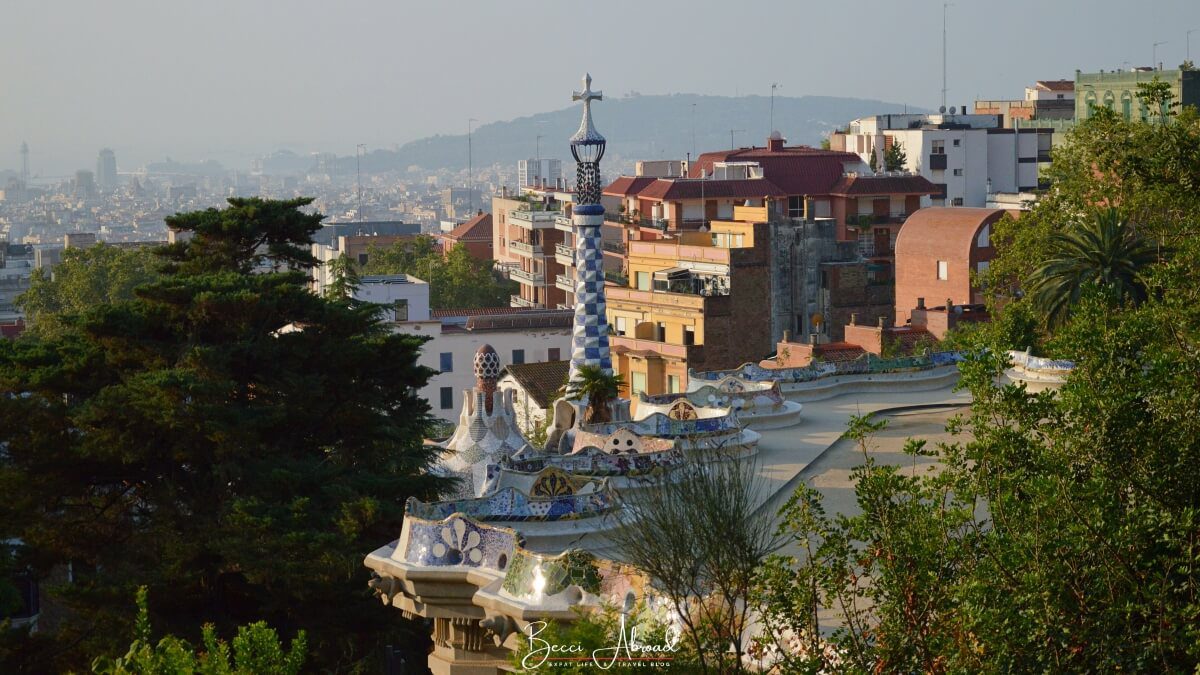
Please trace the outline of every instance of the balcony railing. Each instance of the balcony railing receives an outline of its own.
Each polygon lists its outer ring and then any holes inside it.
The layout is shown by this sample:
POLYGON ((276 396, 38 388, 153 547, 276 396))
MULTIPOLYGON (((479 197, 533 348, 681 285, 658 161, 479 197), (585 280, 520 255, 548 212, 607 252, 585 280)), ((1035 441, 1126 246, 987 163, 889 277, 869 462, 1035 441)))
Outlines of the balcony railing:
POLYGON ((555 254, 558 255, 570 258, 574 261, 574 247, 564 244, 555 244, 555 254))
POLYGON ((530 285, 543 285, 545 282, 545 275, 542 273, 526 271, 522 269, 513 269, 510 273, 511 278, 530 285))
POLYGON ((573 232, 573 226, 570 217, 559 214, 554 221, 554 228, 568 233, 573 232))
POLYGON ((601 250, 609 252, 623 254, 626 252, 626 247, 623 242, 615 241, 605 241, 601 240, 601 250))
POLYGON ((529 300, 518 295, 510 295, 510 307, 517 307, 534 308, 542 306, 535 301, 529 300))
POLYGON ((549 229, 553 227, 557 218, 561 217, 561 213, 556 211, 543 211, 513 210, 509 212, 509 219, 512 224, 527 229, 549 229))
POLYGON ((527 257, 534 258, 542 258, 546 255, 542 249, 541 245, 537 245, 523 241, 515 240, 509 242, 509 248, 513 253, 527 257))
POLYGON ((557 275, 555 279, 555 286, 558 288, 568 292, 575 292, 575 279, 572 278, 565 275, 557 275))

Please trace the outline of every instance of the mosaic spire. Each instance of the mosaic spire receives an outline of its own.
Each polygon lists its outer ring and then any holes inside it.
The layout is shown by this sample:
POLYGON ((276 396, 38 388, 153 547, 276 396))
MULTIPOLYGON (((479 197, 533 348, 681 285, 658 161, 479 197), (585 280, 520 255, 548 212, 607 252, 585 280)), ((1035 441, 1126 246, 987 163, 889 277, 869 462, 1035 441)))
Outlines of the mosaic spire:
POLYGON ((604 138, 594 127, 591 114, 591 101, 602 100, 602 92, 591 90, 591 78, 589 73, 583 79, 583 91, 574 93, 572 99, 583 101, 583 113, 580 128, 570 140, 571 152, 577 163, 576 202, 573 208, 572 219, 575 241, 576 284, 575 289, 575 318, 573 330, 573 345, 569 379, 575 380, 580 367, 585 365, 598 366, 608 373, 612 371, 604 290, 604 275, 600 228, 604 221, 604 209, 600 202, 601 189, 599 163, 604 154, 606 143, 604 138))

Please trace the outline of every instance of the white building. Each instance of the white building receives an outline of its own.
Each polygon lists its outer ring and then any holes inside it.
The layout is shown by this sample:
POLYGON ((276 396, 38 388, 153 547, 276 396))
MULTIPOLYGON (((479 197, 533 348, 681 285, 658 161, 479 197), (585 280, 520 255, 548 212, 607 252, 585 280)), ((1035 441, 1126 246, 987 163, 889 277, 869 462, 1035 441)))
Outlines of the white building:
POLYGON ((857 119, 849 123, 846 131, 831 135, 831 149, 857 153, 867 163, 873 154, 878 154, 877 163, 882 164, 882 154, 887 147, 899 142, 906 156, 905 169, 921 175, 942 189, 942 193, 922 198, 922 206, 955 206, 984 207, 989 193, 1027 192, 1038 188, 1040 168, 1049 164, 1052 129, 1004 128, 999 115, 953 114, 889 114, 857 119))
POLYGON ((410 275, 399 275, 360 276, 358 289, 355 293, 355 299, 362 301, 385 306, 385 320, 395 323, 416 322, 430 322, 430 290, 427 282, 410 275))
POLYGON ((548 186, 555 187, 560 184, 562 176, 562 165, 561 160, 545 158, 541 159, 534 159, 518 160, 518 181, 519 189, 548 186))
POLYGON ((395 323, 394 331, 430 337, 423 347, 419 363, 436 371, 420 394, 429 401, 433 415, 447 421, 455 421, 458 415, 461 392, 474 387, 473 359, 480 346, 488 343, 495 349, 503 365, 569 360, 571 351, 573 311, 502 308, 488 308, 426 311, 424 320, 415 319, 414 307, 409 305, 410 321, 395 323))

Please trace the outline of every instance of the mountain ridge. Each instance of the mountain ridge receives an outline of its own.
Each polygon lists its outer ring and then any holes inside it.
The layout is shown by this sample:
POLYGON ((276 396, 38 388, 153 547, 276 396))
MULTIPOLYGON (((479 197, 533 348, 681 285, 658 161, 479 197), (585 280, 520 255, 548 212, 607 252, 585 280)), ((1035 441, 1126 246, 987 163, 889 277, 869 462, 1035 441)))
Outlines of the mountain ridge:
MULTIPOLYGON (((644 159, 682 159, 695 148, 697 154, 731 147, 731 137, 736 148, 763 144, 771 129, 771 97, 758 95, 734 97, 690 94, 630 95, 595 103, 593 110, 596 126, 609 142, 605 162, 616 167, 644 159)), ((538 157, 562 159, 565 173, 571 160, 568 141, 579 125, 580 103, 556 110, 480 125, 471 136, 473 163, 477 170, 494 164, 513 165, 519 160, 538 157)), ((774 97, 774 125, 791 144, 817 145, 826 134, 853 119, 869 115, 906 112, 920 113, 928 110, 879 100, 814 95, 798 97, 774 97)), ((467 134, 430 136, 407 143, 395 150, 374 150, 363 156, 362 169, 371 172, 402 170, 414 165, 427 170, 466 170, 468 163, 467 134)), ((353 165, 354 157, 340 158, 339 163, 353 165)))

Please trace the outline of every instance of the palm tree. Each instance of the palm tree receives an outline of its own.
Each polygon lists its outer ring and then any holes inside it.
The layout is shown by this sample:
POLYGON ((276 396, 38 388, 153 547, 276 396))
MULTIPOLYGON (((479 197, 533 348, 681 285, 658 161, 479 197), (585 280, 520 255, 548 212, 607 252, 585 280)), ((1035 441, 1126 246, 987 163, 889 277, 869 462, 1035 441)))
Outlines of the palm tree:
POLYGON ((579 366, 576 379, 568 383, 566 392, 570 400, 586 400, 588 404, 587 413, 587 423, 602 423, 610 421, 610 402, 618 397, 620 388, 624 385, 623 378, 618 374, 608 372, 598 366, 590 365, 579 366))
POLYGON ((1115 208, 1100 212, 1090 221, 1077 223, 1053 236, 1050 242, 1050 256, 1033 271, 1029 290, 1032 302, 1044 314, 1048 327, 1060 325, 1066 319, 1087 285, 1092 284, 1109 289, 1120 299, 1140 303, 1147 298, 1147 290, 1140 276, 1143 269, 1160 258, 1154 243, 1138 234, 1133 226, 1124 221, 1115 208))

